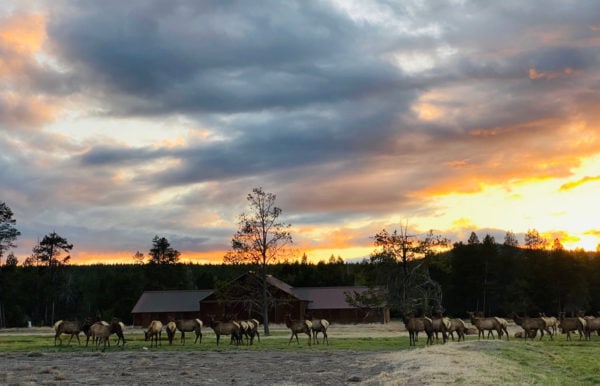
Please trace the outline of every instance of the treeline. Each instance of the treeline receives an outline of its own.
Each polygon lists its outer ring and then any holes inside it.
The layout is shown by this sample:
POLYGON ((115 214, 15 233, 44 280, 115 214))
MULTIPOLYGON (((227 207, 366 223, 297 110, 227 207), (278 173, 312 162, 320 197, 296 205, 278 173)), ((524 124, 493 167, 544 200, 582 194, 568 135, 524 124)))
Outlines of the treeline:
MULTIPOLYGON (((430 255, 426 258, 409 261, 407 268, 422 271, 427 279, 439 286, 441 293, 440 303, 448 315, 465 316, 467 311, 483 311, 487 314, 505 316, 512 312, 535 315, 539 312, 555 315, 560 311, 586 310, 589 314, 600 310, 600 256, 596 253, 577 251, 534 249, 489 243, 458 244, 449 251, 430 255)), ((34 325, 48 325, 56 320, 97 316, 107 319, 114 316, 121 318, 127 323, 131 322, 131 311, 142 292, 148 290, 172 290, 213 289, 254 268, 249 265, 165 264, 95 265, 88 266, 64 265, 58 267, 5 265, 0 268, 0 317, 3 327, 26 326, 29 320, 34 325)), ((339 257, 315 264, 305 262, 288 262, 270 265, 270 273, 293 286, 340 286, 363 285, 374 287, 396 288, 390 280, 401 281, 404 269, 402 262, 392 259, 383 259, 374 257, 355 264, 344 263, 339 257)), ((393 316, 398 316, 403 311, 394 303, 392 295, 388 300, 393 316)), ((430 311, 440 304, 420 302, 418 311, 430 311)))

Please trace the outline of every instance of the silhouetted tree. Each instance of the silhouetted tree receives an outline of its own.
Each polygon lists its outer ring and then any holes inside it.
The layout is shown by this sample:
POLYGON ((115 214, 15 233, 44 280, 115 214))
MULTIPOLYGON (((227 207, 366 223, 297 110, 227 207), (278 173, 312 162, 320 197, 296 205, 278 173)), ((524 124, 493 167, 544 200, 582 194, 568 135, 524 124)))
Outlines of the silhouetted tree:
POLYGON ((467 242, 469 246, 470 245, 480 244, 480 241, 476 233, 475 232, 471 232, 470 236, 467 242))
POLYGON ((241 214, 239 218, 239 228, 233 237, 231 250, 224 256, 224 262, 234 264, 246 263, 255 266, 262 283, 262 292, 261 296, 263 323, 265 335, 269 335, 269 317, 268 313, 269 309, 267 281, 267 271, 268 265, 276 262, 281 258, 285 251, 293 242, 290 231, 291 225, 280 222, 279 218, 283 210, 275 205, 276 195, 272 193, 267 193, 260 187, 255 189, 246 197, 249 204, 249 212, 241 214))
POLYGON ((180 252, 171 247, 169 241, 164 237, 160 237, 156 235, 152 241, 152 247, 149 252, 150 257, 149 262, 151 264, 174 264, 178 262, 180 254, 180 252))
POLYGON ((511 247, 517 247, 518 245, 518 241, 516 238, 515 234, 511 231, 510 230, 506 232, 503 245, 511 247))
POLYGON ((528 249, 535 250, 541 250, 545 249, 547 244, 547 240, 541 236, 539 232, 535 229, 529 229, 525 235, 525 245, 528 249))
POLYGON ((434 233, 430 230, 425 237, 420 239, 415 235, 409 234, 407 225, 390 233, 385 229, 375 235, 375 246, 382 248, 371 255, 371 262, 377 267, 375 271, 380 278, 376 284, 385 288, 388 295, 388 303, 393 308, 405 312, 412 309, 418 305, 428 306, 428 303, 433 302, 437 308, 441 305, 441 290, 439 284, 431 279, 426 266, 421 260, 409 267, 409 262, 419 258, 427 257, 433 255, 435 247, 444 247, 448 245, 448 240, 434 233), (396 269, 401 266, 401 270, 396 269))
POLYGON ((73 248, 73 244, 68 243, 67 239, 58 235, 55 231, 44 237, 33 249, 32 255, 26 259, 26 265, 38 266, 41 278, 40 284, 42 285, 40 294, 44 300, 44 309, 43 313, 45 321, 54 321, 55 307, 61 284, 60 276, 62 267, 69 263, 71 257, 69 253, 73 248))
POLYGON ((15 242, 17 238, 21 233, 15 228, 16 221, 13 217, 13 213, 12 211, 5 202, 1 202, 0 205, 0 264, 5 253, 11 248, 16 247, 15 242))

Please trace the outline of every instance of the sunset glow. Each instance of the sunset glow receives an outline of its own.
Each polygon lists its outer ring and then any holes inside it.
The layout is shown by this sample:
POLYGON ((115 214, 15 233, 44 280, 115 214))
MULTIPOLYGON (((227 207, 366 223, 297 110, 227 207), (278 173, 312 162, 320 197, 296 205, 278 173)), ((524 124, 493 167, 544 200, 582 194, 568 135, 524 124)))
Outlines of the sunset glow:
POLYGON ((596 205, 600 182, 600 70, 598 12, 596 4, 499 2, 443 2, 443 7, 421 2, 342 1, 203 4, 176 1, 162 6, 149 2, 52 2, 36 0, 0 4, 0 200, 13 210, 21 234, 14 253, 21 262, 43 236, 54 230, 73 244, 72 263, 131 263, 136 250, 146 254, 155 235, 163 236, 181 253, 181 262, 220 263, 237 229, 239 215, 247 209, 246 196, 255 186, 276 194, 283 221, 292 225, 295 260, 306 254, 311 262, 327 261, 331 255, 356 262, 374 252, 373 236, 383 229, 394 230, 406 225, 418 237, 431 230, 455 242, 467 240, 471 232, 493 235, 500 244, 508 230, 523 244, 526 231, 535 229, 551 243, 557 238, 565 248, 595 251, 600 241, 600 206, 596 205))

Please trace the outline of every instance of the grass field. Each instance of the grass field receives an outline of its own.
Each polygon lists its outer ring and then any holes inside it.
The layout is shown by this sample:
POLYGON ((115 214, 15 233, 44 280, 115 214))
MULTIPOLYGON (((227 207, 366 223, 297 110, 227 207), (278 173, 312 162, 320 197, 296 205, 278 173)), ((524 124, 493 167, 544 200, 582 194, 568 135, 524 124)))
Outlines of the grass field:
MULTIPOLYGON (((288 346, 289 332, 282 330, 273 331, 269 337, 261 336, 261 342, 250 346, 241 346, 229 345, 229 337, 222 337, 221 345, 217 347, 214 334, 209 331, 204 332, 202 344, 193 344, 194 335, 188 336, 186 345, 179 344, 179 333, 171 347, 163 336, 162 345, 158 348, 149 348, 149 342, 144 342, 142 330, 134 330, 126 334, 127 342, 124 348, 114 346, 115 339, 111 340, 112 346, 106 350, 106 355, 119 351, 151 351, 155 352, 184 351, 206 352, 243 350, 248 351, 290 351, 299 352, 313 350, 335 352, 343 351, 397 353, 400 362, 404 359, 403 355, 418 355, 424 358, 431 353, 438 355, 454 355, 461 366, 478 366, 474 358, 480 357, 497 361, 498 368, 476 369, 484 374, 488 372, 505 373, 504 380, 507 384, 515 383, 538 384, 600 384, 600 337, 594 335, 591 341, 579 341, 577 337, 572 341, 566 341, 565 335, 559 335, 552 341, 546 338, 542 341, 513 339, 509 341, 487 340, 478 341, 476 337, 469 336, 465 343, 449 342, 444 345, 438 344, 425 348, 425 339, 421 338, 416 348, 410 348, 407 334, 399 334, 395 336, 349 337, 337 336, 331 331, 329 346, 323 344, 308 346, 306 334, 300 338, 300 344, 296 344, 295 340, 288 346)), ((92 352, 97 351, 95 347, 85 347, 85 339, 82 334, 82 344, 78 345, 75 339, 69 346, 67 337, 63 337, 63 345, 54 346, 54 334, 47 333, 0 333, 0 353, 21 352, 39 352, 50 355, 54 352, 92 352)), ((453 379, 453 383, 461 383, 461 377, 453 379)), ((436 365, 432 359, 431 366, 436 365)))

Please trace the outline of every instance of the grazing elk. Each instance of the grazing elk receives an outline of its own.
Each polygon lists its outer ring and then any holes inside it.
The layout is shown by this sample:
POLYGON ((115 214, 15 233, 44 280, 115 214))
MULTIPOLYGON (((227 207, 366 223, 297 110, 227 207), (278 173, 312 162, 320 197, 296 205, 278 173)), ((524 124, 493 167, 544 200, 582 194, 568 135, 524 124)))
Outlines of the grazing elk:
POLYGON ((176 324, 173 320, 169 321, 165 327, 166 333, 167 331, 167 336, 169 344, 170 345, 172 345, 174 337, 175 337, 177 329, 176 324))
POLYGON ((502 335, 505 334, 506 334, 507 340, 509 340, 508 327, 508 323, 506 319, 498 317, 494 317, 497 319, 500 326, 500 330, 499 339, 501 339, 502 335))
POLYGON ((103 347, 102 351, 104 352, 106 348, 109 343, 109 338, 113 331, 112 326, 105 322, 95 322, 90 328, 92 338, 95 343, 97 348, 102 341, 103 347))
POLYGON ((198 343, 198 340, 202 341, 202 334, 201 330, 203 326, 203 322, 199 319, 180 319, 176 321, 176 328, 181 332, 181 336, 180 340, 181 344, 185 344, 185 332, 195 332, 196 338, 194 343, 198 343))
POLYGON ((298 344, 299 344, 298 333, 305 333, 308 337, 308 345, 311 346, 311 341, 312 337, 311 334, 312 322, 309 320, 296 320, 292 319, 290 314, 287 314, 285 322, 287 327, 291 330, 291 335, 288 344, 289 345, 295 335, 298 344))
POLYGON ((113 318, 111 322, 111 329, 112 333, 116 334, 118 339, 117 338, 116 346, 118 346, 122 341, 123 347, 126 343, 124 335, 125 327, 125 326, 123 322, 116 318, 113 318))
POLYGON ((152 320, 148 328, 145 332, 145 341, 151 340, 150 348, 154 344, 155 348, 156 347, 161 344, 161 336, 163 325, 161 321, 157 320, 152 320))
POLYGON ((467 329, 465 322, 461 319, 456 318, 452 318, 451 320, 450 318, 450 328, 448 332, 454 342, 454 334, 452 333, 456 332, 457 333, 458 341, 465 340, 465 336, 467 329))

